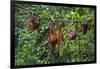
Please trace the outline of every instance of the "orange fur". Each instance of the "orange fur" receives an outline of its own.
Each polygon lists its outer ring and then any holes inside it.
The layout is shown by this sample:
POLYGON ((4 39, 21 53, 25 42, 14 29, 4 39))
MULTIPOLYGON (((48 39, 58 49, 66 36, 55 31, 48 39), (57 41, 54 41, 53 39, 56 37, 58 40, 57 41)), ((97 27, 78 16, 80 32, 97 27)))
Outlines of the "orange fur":
POLYGON ((58 31, 56 32, 57 40, 57 48, 59 49, 61 47, 62 35, 62 27, 60 22, 58 25, 58 31))
POLYGON ((48 37, 49 43, 50 41, 51 47, 50 45, 51 49, 52 49, 56 51, 58 51, 59 50, 61 46, 62 34, 62 26, 60 22, 58 25, 58 31, 56 32, 54 31, 54 27, 53 23, 50 23, 50 33, 48 37))
POLYGON ((36 22, 36 17, 34 16, 30 18, 28 22, 28 29, 31 33, 32 32, 35 30, 39 27, 39 23, 36 22))

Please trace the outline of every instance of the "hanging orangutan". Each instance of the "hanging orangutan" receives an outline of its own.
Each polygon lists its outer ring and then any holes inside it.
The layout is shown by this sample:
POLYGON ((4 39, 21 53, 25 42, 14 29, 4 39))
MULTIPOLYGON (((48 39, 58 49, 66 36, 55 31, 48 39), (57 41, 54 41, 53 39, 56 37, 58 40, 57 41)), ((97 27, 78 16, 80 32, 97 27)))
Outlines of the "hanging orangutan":
POLYGON ((84 36, 87 32, 88 30, 88 24, 82 23, 81 26, 81 30, 84 36))
POLYGON ((29 32, 32 32, 36 30, 39 26, 39 18, 37 14, 30 11, 29 12, 29 17, 28 24, 28 28, 29 32))
POLYGON ((50 24, 50 32, 48 38, 49 43, 50 41, 50 48, 52 52, 55 52, 56 48, 57 40, 56 34, 54 30, 54 25, 52 21, 50 24))
POLYGON ((76 39, 77 35, 76 30, 77 32, 77 27, 78 25, 76 23, 75 27, 75 31, 67 32, 68 39, 71 40, 72 40, 76 39))
POLYGON ((57 52, 60 48, 61 47, 62 35, 62 24, 60 22, 58 25, 58 29, 56 33, 54 30, 54 25, 51 21, 50 26, 50 33, 48 37, 48 41, 49 41, 51 45, 50 48, 51 48, 53 52, 57 52))
POLYGON ((58 25, 58 31, 56 32, 57 40, 57 49, 59 50, 61 46, 62 38, 62 25, 61 21, 58 25))

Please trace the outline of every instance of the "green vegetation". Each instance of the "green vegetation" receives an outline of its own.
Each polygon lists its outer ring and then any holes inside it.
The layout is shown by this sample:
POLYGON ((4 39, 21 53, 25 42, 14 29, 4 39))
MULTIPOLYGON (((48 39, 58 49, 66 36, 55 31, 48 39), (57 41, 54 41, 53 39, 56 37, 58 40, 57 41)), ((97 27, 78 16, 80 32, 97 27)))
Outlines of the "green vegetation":
POLYGON ((35 5, 29 4, 31 5, 25 4, 17 4, 23 7, 24 9, 16 7, 15 12, 15 46, 16 46, 15 51, 15 65, 19 66, 20 65, 30 65, 43 64, 60 63, 66 63, 79 62, 83 62, 94 61, 94 27, 95 27, 94 22, 94 14, 95 12, 93 8, 74 7, 61 6, 57 6, 41 5, 35 5), (78 37, 74 40, 69 40, 67 36, 67 32, 76 30, 75 29, 75 24, 80 25, 80 23, 70 22, 72 23, 65 22, 62 27, 62 43, 60 49, 59 56, 54 58, 50 58, 53 56, 50 56, 50 47, 49 49, 50 43, 48 41, 48 36, 50 32, 49 31, 49 25, 50 19, 51 17, 54 21, 55 31, 57 31, 59 20, 63 19, 64 20, 77 20, 84 21, 88 19, 88 18, 92 19, 91 24, 90 30, 89 28, 87 32, 84 36, 82 32, 80 32, 76 33, 80 36, 80 38, 78 37), (33 32, 29 32, 27 27, 28 21, 29 18, 27 14, 29 10, 31 10, 39 15, 40 19, 41 19, 40 22, 39 28, 38 28, 34 31, 33 32), (24 10, 25 9, 27 10, 24 10), (52 62, 53 61, 55 62, 52 62))

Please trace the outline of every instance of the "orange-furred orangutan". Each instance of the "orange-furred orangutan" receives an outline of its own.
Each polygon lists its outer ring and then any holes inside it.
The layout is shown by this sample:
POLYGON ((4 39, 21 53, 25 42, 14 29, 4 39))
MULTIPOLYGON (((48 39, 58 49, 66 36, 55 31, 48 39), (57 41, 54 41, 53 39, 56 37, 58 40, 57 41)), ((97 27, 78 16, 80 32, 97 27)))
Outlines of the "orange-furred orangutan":
POLYGON ((62 29, 61 31, 62 27, 61 23, 58 24, 58 31, 56 33, 54 30, 54 24, 52 23, 50 23, 50 33, 48 37, 48 41, 49 41, 51 45, 50 48, 51 48, 53 52, 57 52, 59 49, 61 45, 62 35, 62 29))
POLYGON ((56 32, 57 40, 57 50, 59 50, 61 46, 62 36, 62 25, 61 21, 58 25, 58 31, 56 32))
POLYGON ((83 23, 82 25, 81 23, 81 30, 83 33, 84 36, 87 32, 88 30, 88 24, 83 23))
POLYGON ((30 12, 29 11, 29 15, 28 28, 29 32, 33 32, 35 30, 39 27, 39 19, 37 14, 30 12))
POLYGON ((54 25, 52 21, 50 24, 50 33, 48 37, 48 41, 49 41, 51 45, 50 44, 50 49, 54 52, 56 49, 57 39, 56 34, 54 30, 54 25))
POLYGON ((75 31, 73 31, 67 32, 67 35, 69 40, 73 40, 76 39, 77 35, 77 30, 79 33, 79 29, 78 25, 79 24, 75 25, 75 31))
POLYGON ((73 40, 76 39, 77 35, 75 32, 69 32, 67 33, 68 37, 69 40, 73 40))

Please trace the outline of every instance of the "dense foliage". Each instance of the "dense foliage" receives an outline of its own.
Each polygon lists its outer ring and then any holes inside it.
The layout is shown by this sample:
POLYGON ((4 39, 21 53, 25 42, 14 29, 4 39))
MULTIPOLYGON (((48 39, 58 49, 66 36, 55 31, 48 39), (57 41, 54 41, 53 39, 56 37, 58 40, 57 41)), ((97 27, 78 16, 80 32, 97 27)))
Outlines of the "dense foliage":
MULTIPOLYGON (((94 27, 95 29, 94 20, 94 14, 95 12, 93 8, 77 7, 58 6, 56 6, 42 5, 26 4, 18 4, 18 5, 24 8, 16 7, 15 10, 15 45, 15 63, 17 66, 20 65, 30 65, 43 64, 60 63, 66 63, 79 62, 83 62, 94 61, 94 47, 95 49, 94 42, 94 27), (62 43, 60 49, 59 56, 52 58, 50 50, 50 44, 48 40, 48 36, 50 32, 49 31, 49 25, 50 19, 51 17, 53 21, 54 19, 54 23, 55 31, 57 31, 59 21, 62 20, 77 20, 84 21, 88 19, 89 18, 91 19, 91 23, 90 27, 85 35, 84 36, 82 32, 78 32, 76 33, 80 36, 73 40, 69 40, 67 34, 67 32, 71 31, 75 31, 75 24, 80 25, 80 22, 74 23, 76 22, 69 22, 71 23, 65 22, 63 23, 62 30, 62 43), (29 32, 27 26, 29 18, 28 15, 27 16, 29 10, 31 10, 39 15, 40 20, 40 24, 38 28, 34 31, 33 32, 29 32)), ((87 23, 89 22, 84 22, 87 23)))

